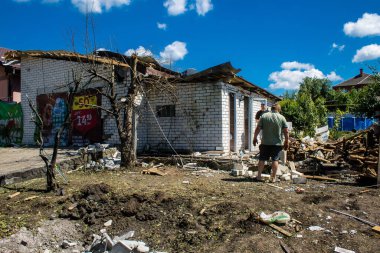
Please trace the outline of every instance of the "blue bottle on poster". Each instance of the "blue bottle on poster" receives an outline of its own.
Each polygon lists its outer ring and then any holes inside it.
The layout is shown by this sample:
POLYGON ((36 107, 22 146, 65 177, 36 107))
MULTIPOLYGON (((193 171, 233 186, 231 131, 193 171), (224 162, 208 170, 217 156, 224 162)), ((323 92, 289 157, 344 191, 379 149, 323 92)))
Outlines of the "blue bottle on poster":
MULTIPOLYGON (((67 108, 65 102, 63 98, 57 98, 55 102, 55 104, 53 108, 53 113, 52 117, 53 121, 53 133, 55 136, 55 134, 59 129, 62 125, 64 123, 67 112, 67 108)), ((68 142, 67 139, 67 129, 64 129, 64 130, 61 135, 61 140, 60 144, 63 146, 66 146, 68 142)))

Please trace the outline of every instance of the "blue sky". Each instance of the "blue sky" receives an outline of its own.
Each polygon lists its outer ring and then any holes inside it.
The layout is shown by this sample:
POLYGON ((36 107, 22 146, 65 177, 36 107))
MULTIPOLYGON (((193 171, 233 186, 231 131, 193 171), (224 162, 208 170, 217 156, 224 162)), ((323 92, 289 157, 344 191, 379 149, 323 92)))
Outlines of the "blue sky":
POLYGON ((166 63, 171 62, 171 66, 174 70, 181 71, 190 68, 201 70, 230 60, 234 66, 242 69, 241 75, 250 81, 276 94, 281 94, 286 89, 295 89, 302 78, 306 76, 328 77, 335 83, 353 76, 359 72, 359 68, 364 68, 365 72, 370 72, 368 66, 379 66, 380 54, 380 0, 320 0, 316 1, 294 0, 269 0, 261 1, 239 0, 1 0, 0 7, 2 11, 2 26, 0 38, 0 47, 22 50, 39 49, 39 50, 72 49, 72 38, 74 38, 76 50, 85 54, 86 9, 85 5, 89 3, 87 10, 93 12, 89 16, 94 24, 96 47, 124 53, 131 49, 145 48, 137 52, 153 55, 166 63))

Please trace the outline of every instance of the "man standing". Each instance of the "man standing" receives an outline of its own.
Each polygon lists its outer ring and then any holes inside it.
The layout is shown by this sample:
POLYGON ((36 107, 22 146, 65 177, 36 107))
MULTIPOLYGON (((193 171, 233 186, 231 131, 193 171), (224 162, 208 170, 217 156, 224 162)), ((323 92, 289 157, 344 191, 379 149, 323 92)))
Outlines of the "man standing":
POLYGON ((260 110, 257 112, 255 117, 256 121, 257 122, 258 122, 261 116, 266 112, 267 112, 266 105, 265 101, 264 103, 263 101, 261 104, 261 110, 260 110))
POLYGON ((278 162, 280 155, 281 149, 287 150, 289 145, 289 137, 288 128, 285 117, 279 113, 281 109, 280 104, 274 104, 271 108, 271 112, 268 112, 262 115, 256 128, 253 141, 255 147, 257 143, 257 137, 261 130, 262 134, 261 144, 259 147, 260 153, 259 157, 258 174, 257 179, 261 181, 261 175, 264 168, 265 162, 271 158, 272 160, 272 166, 271 181, 274 182, 276 181, 276 175, 278 167, 278 162))

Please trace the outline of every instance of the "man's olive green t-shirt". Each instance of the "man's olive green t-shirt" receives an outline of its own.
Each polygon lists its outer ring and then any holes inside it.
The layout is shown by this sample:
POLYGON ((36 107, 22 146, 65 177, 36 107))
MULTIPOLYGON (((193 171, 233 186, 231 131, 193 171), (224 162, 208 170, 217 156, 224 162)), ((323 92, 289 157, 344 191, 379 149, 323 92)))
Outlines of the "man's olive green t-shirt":
POLYGON ((285 117, 280 114, 281 113, 273 112, 267 112, 262 115, 258 123, 258 125, 261 129, 262 131, 262 135, 261 144, 268 145, 276 145, 280 146, 283 145, 283 129, 288 127, 286 121, 285 117))

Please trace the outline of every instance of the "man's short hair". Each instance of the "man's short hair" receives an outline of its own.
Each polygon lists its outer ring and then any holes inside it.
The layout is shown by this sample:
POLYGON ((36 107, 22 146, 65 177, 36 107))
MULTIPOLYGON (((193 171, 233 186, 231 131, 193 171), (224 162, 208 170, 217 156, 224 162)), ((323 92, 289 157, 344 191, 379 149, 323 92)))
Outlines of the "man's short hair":
POLYGON ((272 105, 271 108, 272 112, 274 110, 280 112, 281 111, 281 107, 279 103, 276 103, 272 105))

